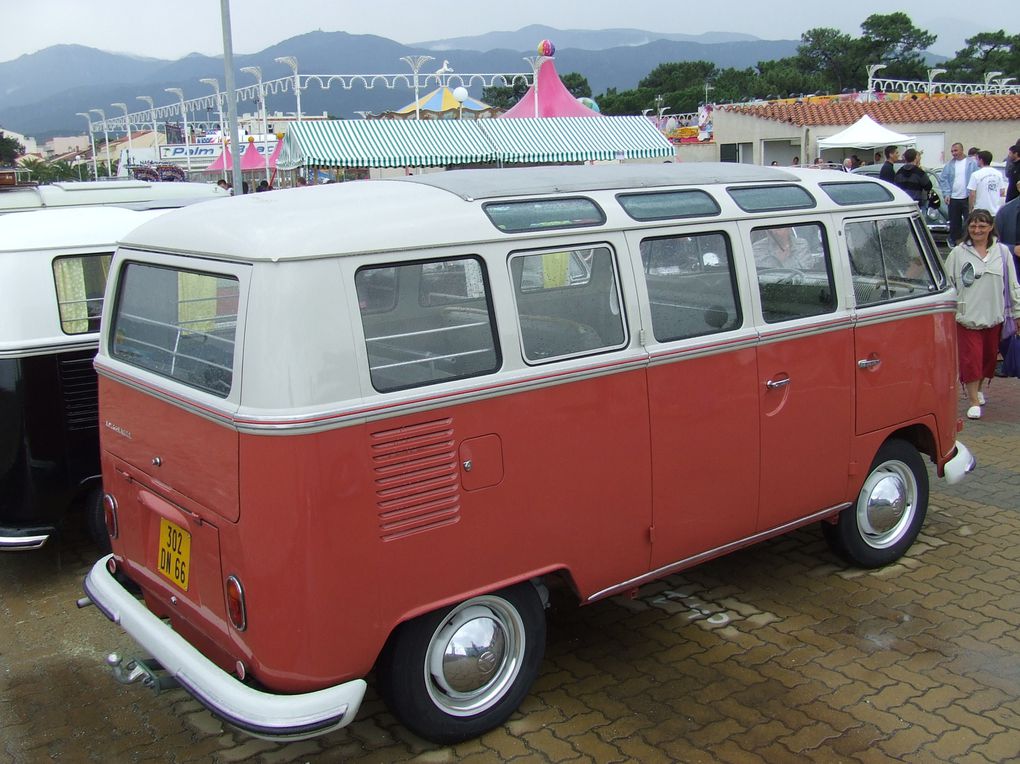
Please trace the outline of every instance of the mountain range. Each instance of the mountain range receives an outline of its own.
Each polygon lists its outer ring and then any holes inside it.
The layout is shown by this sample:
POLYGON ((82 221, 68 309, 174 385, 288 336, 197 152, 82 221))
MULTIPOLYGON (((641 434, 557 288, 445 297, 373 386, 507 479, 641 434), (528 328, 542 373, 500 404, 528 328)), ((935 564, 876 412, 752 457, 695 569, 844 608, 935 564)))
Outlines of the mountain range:
MULTIPOLYGON (((656 33, 642 30, 561 30, 533 25, 514 32, 494 32, 474 37, 427 41, 408 46, 379 36, 317 31, 293 37, 253 54, 233 56, 235 67, 260 66, 266 81, 286 76, 291 70, 273 60, 279 56, 295 56, 302 74, 390 74, 410 72, 400 57, 432 54, 436 60, 426 63, 421 72, 435 72, 446 60, 455 71, 466 73, 523 72, 531 70, 523 57, 535 54, 535 46, 544 38, 557 44, 556 60, 559 73, 577 72, 586 77, 596 97, 610 88, 631 89, 660 63, 707 59, 722 68, 754 66, 757 62, 794 55, 798 40, 767 41, 744 35, 716 33, 694 36, 656 33)), ((200 79, 214 77, 223 85, 223 58, 194 54, 172 61, 117 54, 77 45, 59 45, 0 64, 0 126, 37 138, 82 134, 86 123, 75 113, 101 107, 110 118, 123 113, 111 103, 124 102, 132 112, 147 108, 136 96, 152 96, 158 106, 175 102, 173 96, 164 92, 166 87, 181 87, 188 99, 212 92, 200 79)), ((302 112, 350 117, 358 110, 377 112, 402 107, 413 100, 413 92, 402 88, 323 88, 313 85, 302 92, 302 112)), ((293 111, 295 106, 292 92, 267 95, 268 110, 293 111)), ((238 103, 239 112, 255 112, 258 106, 252 101, 238 103)), ((249 75, 237 74, 238 87, 254 83, 249 75)))

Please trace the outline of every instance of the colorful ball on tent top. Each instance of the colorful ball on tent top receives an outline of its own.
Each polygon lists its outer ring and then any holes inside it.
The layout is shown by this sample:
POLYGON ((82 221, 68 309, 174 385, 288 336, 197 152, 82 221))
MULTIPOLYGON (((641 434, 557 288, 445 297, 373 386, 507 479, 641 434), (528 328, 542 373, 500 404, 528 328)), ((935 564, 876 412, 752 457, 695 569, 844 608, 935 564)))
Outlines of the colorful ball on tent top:
POLYGON ((555 53, 555 45, 549 40, 547 39, 540 42, 537 47, 538 54, 542 56, 552 57, 555 53))
POLYGON ((584 106, 591 110, 596 112, 600 112, 600 108, 598 104, 592 99, 588 97, 580 97, 576 99, 584 106))

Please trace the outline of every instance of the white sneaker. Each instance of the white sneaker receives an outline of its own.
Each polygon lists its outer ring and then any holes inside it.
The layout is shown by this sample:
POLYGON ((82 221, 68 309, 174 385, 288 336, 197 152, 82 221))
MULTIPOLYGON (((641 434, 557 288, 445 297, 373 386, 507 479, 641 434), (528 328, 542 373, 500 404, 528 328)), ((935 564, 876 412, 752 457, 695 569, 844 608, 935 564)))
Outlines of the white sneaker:
POLYGON ((975 420, 980 419, 982 414, 980 406, 972 406, 967 409, 966 415, 968 419, 975 420))
POLYGON ((986 398, 984 394, 984 393, 979 391, 977 395, 979 404, 980 405, 982 406, 986 404, 986 398))

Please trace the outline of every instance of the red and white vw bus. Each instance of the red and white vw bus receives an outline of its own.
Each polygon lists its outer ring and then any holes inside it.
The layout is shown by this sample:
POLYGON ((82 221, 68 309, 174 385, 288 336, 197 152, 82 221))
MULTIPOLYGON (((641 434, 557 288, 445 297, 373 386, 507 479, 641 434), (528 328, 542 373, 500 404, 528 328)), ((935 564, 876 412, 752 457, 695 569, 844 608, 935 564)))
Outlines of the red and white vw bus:
POLYGON ((580 604, 591 603, 802 525, 816 523, 839 555, 864 568, 886 565, 907 552, 924 520, 929 496, 925 457, 952 483, 974 467, 973 457, 957 439, 954 297, 915 203, 887 184, 835 172, 696 164, 460 171, 253 195, 176 211, 133 231, 112 262, 98 359, 106 518, 114 549, 86 577, 87 596, 152 657, 115 667, 121 680, 174 678, 217 715, 256 736, 297 739, 343 727, 355 717, 373 669, 381 695, 402 723, 435 742, 460 741, 505 722, 527 693, 543 658, 547 581, 564 581, 580 604))

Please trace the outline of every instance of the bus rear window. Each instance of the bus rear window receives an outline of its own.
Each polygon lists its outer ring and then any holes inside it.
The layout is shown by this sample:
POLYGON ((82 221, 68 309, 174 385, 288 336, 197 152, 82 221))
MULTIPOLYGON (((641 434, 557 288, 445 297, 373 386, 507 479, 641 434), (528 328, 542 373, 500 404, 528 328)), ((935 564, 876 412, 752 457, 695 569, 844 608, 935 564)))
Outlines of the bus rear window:
POLYGON ((235 277, 132 263, 128 263, 122 275, 110 340, 110 354, 117 359, 223 398, 229 396, 232 380, 239 288, 235 277))

